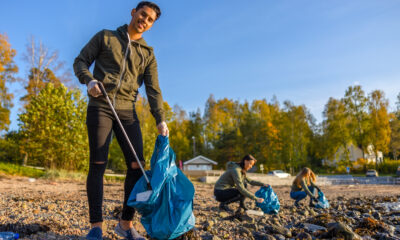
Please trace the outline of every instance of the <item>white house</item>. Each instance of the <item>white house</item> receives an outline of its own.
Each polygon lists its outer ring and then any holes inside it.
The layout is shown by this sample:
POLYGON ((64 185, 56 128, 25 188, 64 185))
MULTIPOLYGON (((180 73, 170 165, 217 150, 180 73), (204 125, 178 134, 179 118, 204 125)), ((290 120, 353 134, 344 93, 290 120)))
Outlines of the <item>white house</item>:
POLYGON ((204 171, 205 170, 212 170, 212 166, 215 165, 217 165, 217 162, 213 161, 212 160, 200 155, 192 159, 188 160, 183 163, 183 170, 188 170, 193 171, 200 170, 204 171))
MULTIPOLYGON (((347 150, 349 154, 349 159, 351 162, 355 162, 359 159, 362 158, 366 160, 368 164, 372 164, 376 162, 376 158, 379 164, 383 161, 383 155, 381 151, 377 151, 377 158, 372 145, 369 145, 365 150, 364 155, 363 157, 362 149, 352 144, 348 144, 347 150)), ((325 164, 330 165, 337 165, 337 163, 341 160, 347 159, 346 158, 345 153, 342 147, 335 153, 335 154, 331 159, 325 160, 324 161, 325 164)))

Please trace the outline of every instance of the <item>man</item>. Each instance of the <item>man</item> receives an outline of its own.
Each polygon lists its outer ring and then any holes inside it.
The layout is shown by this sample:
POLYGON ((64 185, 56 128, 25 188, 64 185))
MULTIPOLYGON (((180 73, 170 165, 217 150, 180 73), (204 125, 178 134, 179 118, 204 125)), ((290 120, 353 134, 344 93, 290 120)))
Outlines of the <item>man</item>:
POLYGON ((102 82, 108 94, 140 160, 144 166, 142 135, 138 119, 135 110, 135 103, 139 87, 144 83, 152 114, 155 118, 159 134, 165 136, 169 134, 164 118, 163 101, 158 81, 157 64, 152 48, 148 46, 141 35, 150 29, 161 14, 159 7, 154 3, 143 1, 138 4, 136 8, 131 11, 131 20, 129 24, 120 27, 116 30, 102 30, 93 37, 81 51, 74 63, 74 71, 80 82, 87 85, 89 100, 86 123, 88 131, 90 152, 90 164, 87 182, 87 190, 91 228, 86 238, 92 240, 102 239, 102 224, 103 178, 108 158, 108 151, 112 130, 123 152, 128 168, 124 185, 125 194, 122 215, 119 223, 115 229, 116 233, 126 239, 144 239, 134 228, 132 222, 135 210, 126 204, 130 193, 138 179, 143 175, 107 103, 98 86, 98 82, 102 82), (92 75, 89 68, 95 60, 95 66, 92 75))

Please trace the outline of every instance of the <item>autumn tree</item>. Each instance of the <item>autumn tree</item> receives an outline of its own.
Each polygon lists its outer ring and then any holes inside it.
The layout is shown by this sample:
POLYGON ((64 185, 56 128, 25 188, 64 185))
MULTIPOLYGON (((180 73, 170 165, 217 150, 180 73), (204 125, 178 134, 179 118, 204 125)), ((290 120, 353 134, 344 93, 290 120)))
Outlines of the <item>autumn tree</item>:
POLYGON ((332 98, 330 98, 325 106, 323 114, 324 118, 323 124, 324 138, 325 151, 324 156, 328 159, 335 155, 339 149, 342 149, 344 154, 341 156, 335 156, 338 157, 344 157, 344 159, 336 159, 339 160, 349 161, 349 155, 348 146, 352 139, 351 134, 349 127, 350 123, 350 119, 346 113, 346 109, 345 105, 343 101, 332 98))
POLYGON ((18 72, 18 68, 15 64, 13 60, 16 54, 16 50, 12 49, 10 44, 9 44, 7 36, 3 34, 0 34, 0 131, 7 130, 10 123, 10 119, 9 118, 10 114, 10 110, 13 106, 12 102, 13 94, 9 93, 7 86, 10 82, 16 81, 14 75, 18 72))
POLYGON ((378 150, 385 154, 389 151, 389 147, 391 132, 389 120, 389 116, 387 108, 388 108, 388 101, 385 97, 383 91, 375 90, 369 94, 368 103, 369 112, 370 118, 370 137, 371 143, 374 149, 375 154, 376 158, 376 165, 378 162, 378 150))
POLYGON ((192 134, 188 133, 189 120, 185 111, 179 106, 175 105, 173 109, 173 116, 171 120, 168 124, 168 127, 170 131, 170 144, 174 151, 175 152, 177 161, 184 161, 192 157, 191 144, 190 140, 192 134))
POLYGON ((23 96, 20 100, 24 101, 26 105, 29 103, 32 97, 37 95, 48 83, 52 83, 56 87, 60 86, 61 83, 67 86, 70 84, 71 76, 69 71, 65 70, 64 66, 64 62, 60 61, 58 55, 58 51, 53 51, 46 47, 41 41, 36 42, 33 36, 30 41, 26 46, 26 52, 24 55, 24 59, 28 64, 28 75, 26 79, 20 79, 25 87, 27 94, 23 96))
POLYGON ((400 119, 394 114, 390 114, 390 126, 391 130, 390 143, 390 150, 392 153, 394 159, 397 160, 400 152, 400 119))
POLYGON ((20 130, 23 136, 22 145, 23 149, 28 155, 28 164, 43 166, 49 168, 61 168, 71 170, 82 170, 87 168, 88 164, 88 140, 85 122, 86 118, 86 102, 82 97, 80 91, 76 90, 69 91, 65 86, 61 85, 58 88, 49 82, 36 96, 33 96, 26 108, 25 112, 19 115, 20 126, 20 130))
POLYGON ((397 160, 400 152, 400 92, 397 97, 396 106, 396 107, 394 112, 390 114, 390 126, 391 130, 390 143, 390 150, 392 153, 394 159, 397 160))
POLYGON ((250 106, 247 102, 241 105, 240 127, 241 137, 240 141, 242 144, 243 152, 247 153, 251 153, 258 159, 257 164, 264 164, 265 169, 272 169, 274 166, 279 168, 279 153, 280 149, 279 132, 278 128, 274 125, 274 120, 280 112, 277 112, 275 108, 265 100, 254 100, 250 106))
POLYGON ((358 86, 351 86, 346 90, 345 95, 343 99, 345 105, 347 117, 350 119, 348 126, 352 137, 355 144, 362 149, 363 156, 367 147, 370 143, 369 134, 369 117, 367 109, 368 98, 366 97, 364 92, 361 87, 362 86, 356 85, 358 86))
POLYGON ((207 141, 212 149, 212 154, 222 168, 227 161, 237 161, 243 153, 240 148, 241 144, 238 140, 241 134, 240 132, 239 125, 240 105, 238 101, 234 101, 226 98, 216 101, 214 99, 212 94, 207 101, 204 116, 204 122, 205 126, 204 131, 207 141))
MULTIPOLYGON (((150 107, 147 98, 143 97, 142 95, 138 95, 135 105, 136 112, 139 120, 142 133, 143 145, 143 151, 144 157, 146 161, 146 165, 150 167, 150 160, 154 149, 155 143, 158 133, 155 120, 150 111, 150 107)), ((164 101, 163 106, 165 113, 165 119, 168 126, 173 117, 173 113, 171 108, 166 101, 165 103, 164 101)))
POLYGON ((307 152, 308 144, 310 144, 310 133, 311 129, 308 123, 308 115, 306 107, 302 105, 298 106, 293 105, 290 101, 285 101, 283 111, 281 115, 280 133, 280 137, 282 140, 282 162, 285 164, 286 168, 291 169, 292 174, 296 170, 302 166, 307 165, 307 152))

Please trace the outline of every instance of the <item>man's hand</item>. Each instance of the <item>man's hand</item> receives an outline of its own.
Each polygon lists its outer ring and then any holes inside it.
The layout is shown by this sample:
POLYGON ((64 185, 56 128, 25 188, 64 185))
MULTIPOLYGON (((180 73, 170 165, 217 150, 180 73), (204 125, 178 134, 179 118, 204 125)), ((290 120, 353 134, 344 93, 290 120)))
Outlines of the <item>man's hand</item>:
POLYGON ((166 123, 164 122, 165 121, 161 122, 157 125, 158 133, 163 136, 169 136, 169 131, 166 123))
POLYGON ((92 80, 88 83, 87 88, 88 92, 91 96, 96 97, 101 96, 102 94, 100 89, 98 85, 98 81, 96 80, 92 80))
POLYGON ((263 203, 264 201, 264 199, 262 198, 257 198, 256 202, 257 201, 259 203, 263 203))

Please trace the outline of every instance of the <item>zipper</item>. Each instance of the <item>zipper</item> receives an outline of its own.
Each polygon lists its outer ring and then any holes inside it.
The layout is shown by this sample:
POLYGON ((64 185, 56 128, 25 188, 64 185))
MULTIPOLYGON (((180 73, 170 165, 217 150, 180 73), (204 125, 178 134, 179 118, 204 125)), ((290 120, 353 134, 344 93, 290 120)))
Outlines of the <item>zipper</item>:
POLYGON ((126 61, 128 54, 128 52, 130 48, 130 39, 128 34, 128 43, 126 48, 125 55, 123 60, 122 69, 119 79, 119 81, 117 85, 117 89, 113 98, 113 106, 115 109, 115 104, 116 96, 121 87, 122 81, 123 76, 126 69, 126 61))

